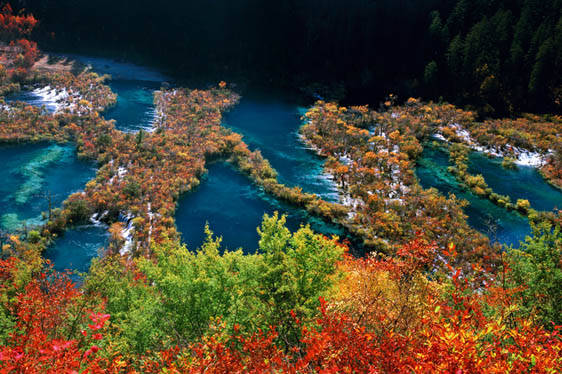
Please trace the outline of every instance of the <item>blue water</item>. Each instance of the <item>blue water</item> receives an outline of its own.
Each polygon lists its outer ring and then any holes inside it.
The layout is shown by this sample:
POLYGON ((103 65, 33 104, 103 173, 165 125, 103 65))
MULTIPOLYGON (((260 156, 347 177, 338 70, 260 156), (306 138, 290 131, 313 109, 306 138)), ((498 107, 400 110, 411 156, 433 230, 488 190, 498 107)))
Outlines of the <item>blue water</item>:
POLYGON ((310 223, 313 230, 329 235, 333 234, 341 236, 344 234, 340 228, 325 223, 319 219, 309 216, 305 211, 293 208, 270 197, 250 182, 248 178, 224 162, 219 162, 208 165, 208 173, 196 191, 187 194, 180 200, 176 215, 176 224, 182 235, 182 239, 187 245, 192 250, 200 246, 205 238, 203 229, 207 221, 211 229, 216 235, 223 237, 223 248, 235 249, 242 248, 249 253, 255 252, 259 238, 256 229, 261 223, 264 213, 271 214, 275 211, 288 215, 287 224, 290 230, 297 230, 301 224, 310 223))
POLYGON ((160 82, 129 80, 110 80, 109 85, 113 92, 117 93, 117 103, 102 113, 106 119, 114 119, 116 122, 116 128, 123 131, 137 131, 141 129, 147 130, 151 128, 155 117, 155 110, 153 102, 153 93, 160 88, 160 82))
MULTIPOLYGON (((497 206, 488 200, 481 198, 459 185, 454 176, 446 171, 449 164, 449 154, 440 149, 426 146, 418 163, 416 174, 423 188, 435 188, 444 195, 453 194, 457 197, 468 201, 469 205, 465 209, 470 226, 485 234, 493 241, 508 245, 519 246, 519 242, 524 240, 531 232, 528 220, 524 217, 514 212, 510 212, 497 206)), ((496 168, 496 166, 489 164, 484 164, 490 168, 496 168)))
POLYGON ((549 211, 557 208, 562 209, 562 192, 544 181, 537 169, 529 166, 519 166, 514 170, 510 170, 506 169, 501 166, 501 159, 496 158, 492 159, 488 158, 484 154, 476 152, 471 152, 469 159, 469 173, 474 174, 482 174, 489 186, 497 193, 509 196, 514 203, 519 199, 528 199, 534 209, 549 211))
POLYGON ((84 225, 69 229, 51 246, 46 251, 44 256, 52 262, 56 270, 60 271, 73 270, 71 271, 85 272, 89 269, 90 263, 93 258, 99 255, 99 251, 108 244, 109 235, 105 226, 101 225, 84 225))
POLYGON ((23 90, 16 93, 11 94, 6 97, 6 102, 10 103, 13 102, 20 101, 39 108, 44 107, 48 113, 54 113, 57 108, 56 102, 45 101, 43 97, 32 91, 23 90))
MULTIPOLYGON (((287 224, 290 229, 295 230, 302 224, 310 223, 314 230, 328 235, 335 234, 343 236, 343 231, 336 226, 327 224, 303 211, 279 202, 262 192, 246 177, 224 164, 218 163, 210 166, 207 178, 197 190, 187 195, 179 202, 176 218, 177 227, 182 234, 182 240, 192 249, 200 246, 204 238, 203 230, 204 224, 208 221, 212 230, 218 235, 222 235, 224 245, 231 249, 242 248, 249 252, 254 252, 258 244, 258 236, 256 229, 261 223, 264 213, 271 214, 275 211, 288 215, 287 224)), ((302 123, 301 118, 303 109, 290 99, 261 92, 244 96, 239 104, 225 115, 224 125, 243 135, 251 150, 258 149, 277 171, 279 181, 289 186, 300 186, 305 192, 314 193, 329 201, 338 200, 337 190, 332 182, 322 172, 323 160, 305 147, 298 137, 298 130, 302 123)))
POLYGON ((272 166, 279 174, 278 178, 281 183, 290 186, 301 186, 305 192, 317 194, 327 201, 337 201, 337 190, 332 182, 322 172, 324 160, 317 156, 305 147, 298 137, 298 130, 302 124, 300 117, 304 114, 304 109, 300 107, 293 101, 280 95, 273 95, 265 93, 255 93, 244 96, 238 105, 225 115, 225 125, 244 136, 244 140, 252 150, 259 149, 265 158, 269 160, 272 166))
POLYGON ((152 69, 128 63, 118 62, 110 59, 68 54, 63 56, 79 61, 88 66, 95 72, 101 75, 110 74, 112 79, 107 82, 113 92, 117 94, 117 103, 102 113, 105 118, 115 120, 117 129, 128 132, 151 128, 155 113, 153 102, 153 93, 160 88, 162 83, 166 80, 166 76, 152 69))
POLYGON ((29 226, 37 225, 43 222, 41 213, 48 210, 48 195, 52 195, 52 207, 56 208, 72 193, 84 188, 86 183, 95 176, 95 170, 92 163, 77 159, 74 145, 61 145, 45 143, 37 144, 15 145, 0 145, 0 164, 2 168, 0 175, 2 182, 0 186, 0 225, 2 229, 13 231, 19 229, 25 224, 29 226))

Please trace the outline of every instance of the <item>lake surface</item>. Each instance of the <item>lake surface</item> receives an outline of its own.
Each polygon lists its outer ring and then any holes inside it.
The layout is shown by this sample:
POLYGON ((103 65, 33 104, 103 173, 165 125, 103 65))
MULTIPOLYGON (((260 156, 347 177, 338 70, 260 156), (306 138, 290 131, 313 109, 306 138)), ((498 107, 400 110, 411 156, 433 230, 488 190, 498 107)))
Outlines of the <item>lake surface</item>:
POLYGON ((153 102, 153 93, 160 88, 160 83, 147 81, 123 80, 113 80, 108 83, 113 92, 118 92, 117 103, 101 114, 107 119, 114 119, 116 122, 116 128, 127 132, 142 130, 152 130, 155 114, 155 108, 153 102))
POLYGON ((482 153, 478 152, 471 152, 469 159, 469 173, 474 174, 482 174, 489 186, 497 193, 510 196, 513 203, 520 199, 528 199, 534 209, 549 211, 557 208, 562 210, 562 191, 555 188, 546 182, 540 174, 537 169, 529 166, 518 166, 515 170, 506 169, 501 166, 501 159, 497 158, 489 158, 482 153))
POLYGON ((26 224, 30 226, 41 224, 43 220, 41 213, 49 210, 48 198, 50 194, 53 208, 58 207, 71 193, 81 190, 89 180, 95 176, 95 170, 92 163, 77 159, 74 145, 61 145, 45 143, 37 144, 13 145, 0 145, 0 159, 2 183, 0 183, 0 226, 5 230, 14 231, 26 224))
MULTIPOLYGON (((479 197, 461 186, 456 180, 454 176, 446 170, 449 165, 449 155, 444 150, 430 146, 425 146, 421 157, 418 161, 416 173, 423 188, 435 188, 445 195, 452 194, 469 202, 469 204, 465 209, 470 226, 487 235, 493 241, 508 245, 519 246, 519 242, 524 240, 531 232, 530 226, 527 219, 517 213, 508 211, 497 206, 488 200, 479 197)), ((488 172, 493 173, 498 168, 495 164, 485 163, 488 172)))
POLYGON ((225 115, 225 125, 244 136, 244 140, 252 150, 259 149, 265 158, 269 160, 272 166, 279 174, 278 178, 280 182, 289 186, 301 186, 305 192, 317 194, 327 201, 338 201, 337 189, 330 179, 323 172, 323 159, 307 149, 298 137, 298 131, 302 124, 301 116, 305 114, 305 109, 297 105, 295 101, 285 97, 262 92, 250 94, 243 97, 240 103, 225 115))
POLYGON ((79 61, 88 66, 95 72, 101 75, 106 74, 111 75, 111 80, 107 82, 113 92, 117 94, 117 103, 102 113, 106 119, 114 119, 116 123, 116 128, 122 131, 131 132, 142 129, 151 130, 155 116, 155 110, 153 100, 153 93, 160 88, 162 83, 167 79, 165 75, 151 69, 132 64, 114 61, 109 59, 70 54, 65 56, 79 61))
POLYGON ((249 253, 254 253, 257 248, 259 237, 256 229, 260 226, 264 213, 271 214, 276 210, 281 214, 287 214, 287 225, 290 230, 295 231, 303 224, 310 223, 313 230, 329 235, 344 235, 343 231, 337 226, 328 224, 317 218, 309 216, 305 211, 293 208, 286 204, 278 201, 263 192, 244 175, 225 162, 216 162, 207 166, 208 172, 201 184, 196 190, 183 196, 179 203, 176 215, 176 224, 182 235, 182 241, 192 250, 200 246, 205 239, 204 226, 207 221, 215 235, 223 237, 223 248, 235 249, 242 248, 249 253))
POLYGON ((84 225, 68 229, 61 237, 56 240, 55 244, 49 247, 45 252, 44 256, 53 263, 55 270, 60 271, 64 271, 68 270, 82 272, 88 271, 92 259, 100 254, 100 249, 108 245, 109 238, 109 234, 105 225, 84 225))
MULTIPOLYGON (((233 250, 241 247, 248 252, 254 252, 258 245, 258 236, 256 229, 261 223, 264 213, 271 214, 275 211, 287 215, 287 226, 292 230, 298 229, 301 224, 310 223, 313 230, 327 235, 336 234, 343 237, 343 230, 337 226, 328 224, 317 218, 309 215, 304 211, 279 202, 264 193, 245 176, 223 163, 216 163, 208 167, 209 171, 207 178, 198 189, 180 200, 176 216, 176 226, 182 234, 182 240, 192 249, 200 246, 204 239, 203 228, 206 221, 217 235, 223 235, 223 245, 233 250)), ((305 147, 298 136, 298 130, 302 124, 301 117, 305 111, 289 98, 261 92, 244 96, 239 104, 225 115, 224 125, 243 135, 245 141, 252 150, 258 149, 277 171, 279 181, 289 186, 300 186, 305 192, 314 193, 329 201, 338 201, 337 188, 323 172, 323 160, 305 147)))

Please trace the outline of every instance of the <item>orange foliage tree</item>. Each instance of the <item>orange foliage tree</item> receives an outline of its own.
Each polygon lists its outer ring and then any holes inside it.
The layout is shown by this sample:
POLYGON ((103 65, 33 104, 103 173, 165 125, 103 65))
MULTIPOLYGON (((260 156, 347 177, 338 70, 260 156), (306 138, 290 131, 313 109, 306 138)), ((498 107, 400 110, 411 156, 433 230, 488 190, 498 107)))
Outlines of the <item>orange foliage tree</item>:
POLYGON ((25 76, 28 72, 35 62, 39 54, 36 43, 27 39, 38 22, 32 15, 15 15, 10 4, 5 4, 0 11, 0 40, 9 44, 9 53, 6 55, 7 59, 2 63, 8 66, 8 72, 12 74, 16 74, 20 76, 25 76))

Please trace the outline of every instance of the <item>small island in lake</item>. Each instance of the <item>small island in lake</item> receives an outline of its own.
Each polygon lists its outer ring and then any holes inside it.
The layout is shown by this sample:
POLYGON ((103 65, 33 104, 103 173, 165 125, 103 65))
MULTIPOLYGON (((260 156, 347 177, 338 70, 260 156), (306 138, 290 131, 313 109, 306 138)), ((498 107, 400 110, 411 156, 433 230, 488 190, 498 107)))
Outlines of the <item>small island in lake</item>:
POLYGON ((558 1, 407 1, 266 3, 173 1, 169 4, 63 1, 46 6, 40 1, 14 1, 0 7, 0 154, 4 179, 0 187, 0 372, 13 373, 482 373, 519 372, 554 373, 562 370, 562 57, 562 4, 558 1))

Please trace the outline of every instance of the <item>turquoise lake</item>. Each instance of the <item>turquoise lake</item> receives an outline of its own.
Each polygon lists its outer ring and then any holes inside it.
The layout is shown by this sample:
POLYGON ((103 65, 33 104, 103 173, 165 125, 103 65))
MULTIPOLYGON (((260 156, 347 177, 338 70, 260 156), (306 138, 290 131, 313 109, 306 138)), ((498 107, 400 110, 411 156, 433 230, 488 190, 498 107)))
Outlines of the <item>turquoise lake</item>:
MULTIPOLYGON (((287 226, 294 231, 302 224, 310 223, 313 229, 324 234, 346 236, 341 228, 324 222, 267 195, 243 175, 224 162, 216 162, 208 165, 208 172, 197 189, 181 197, 177 208, 176 225, 189 249, 199 248, 204 239, 203 227, 207 221, 215 234, 223 237, 223 247, 231 249, 243 248, 247 252, 254 252, 258 244, 257 229, 265 213, 271 214, 275 211, 288 215, 287 226)), ((279 94, 257 91, 244 95, 240 103, 224 116, 224 125, 242 134, 250 149, 259 149, 277 171, 281 182, 290 186, 301 186, 304 191, 317 194, 328 201, 338 201, 337 191, 329 178, 322 173, 323 160, 305 147, 299 139, 298 130, 302 123, 300 118, 304 111, 297 101, 279 94)), ((4 170, 7 182, 0 187, 5 197, 0 203, 2 228, 13 228, 25 221, 37 224, 47 207, 45 192, 50 191, 57 207, 70 193, 84 188, 85 183, 95 175, 93 165, 77 159, 72 145, 35 144, 0 147, 0 161, 7 166, 4 170)), ((434 187, 444 194, 453 193, 471 203, 465 210, 470 225, 489 236, 494 241, 516 246, 531 230, 525 217, 506 211, 460 187, 454 178, 447 172, 448 156, 445 152, 427 146, 416 171, 421 184, 426 188, 434 187)), ((107 117, 115 120, 117 128, 126 131, 149 129, 154 118, 152 95, 167 77, 149 69, 106 59, 72 56, 89 65, 100 74, 110 73, 114 79, 108 84, 118 95, 118 103, 103 114, 107 117)), ((525 196, 535 208, 549 210, 562 205, 562 194, 544 182, 535 169, 522 167, 514 171, 504 170, 498 160, 491 160, 474 152, 470 158, 470 169, 484 175, 489 185, 499 193, 508 194, 515 200, 525 196)), ((98 249, 107 244, 108 237, 104 225, 86 225, 69 229, 46 253, 58 270, 71 269, 86 271, 93 256, 98 256, 98 249)), ((41 105, 40 101, 32 97, 28 100, 34 105, 41 105)))
POLYGON ((272 166, 279 174, 278 178, 280 182, 289 186, 300 186, 306 192, 317 194, 327 201, 338 201, 338 194, 336 188, 323 172, 323 159, 304 147, 298 136, 298 130, 302 124, 301 116, 305 113, 305 108, 299 107, 295 101, 281 95, 275 95, 262 92, 243 96, 240 103, 225 115, 224 125, 243 135, 245 141, 252 150, 259 149, 265 158, 269 160, 272 166))
MULTIPOLYGON (((302 210, 296 209, 279 202, 265 194, 250 182, 248 178, 224 164, 216 163, 208 167, 209 172, 206 179, 196 191, 180 199, 176 216, 176 225, 188 247, 193 248, 200 246, 204 238, 202 229, 207 221, 215 234, 223 236, 223 244, 230 249, 243 248, 249 252, 253 252, 257 248, 258 236, 256 229, 260 224, 264 213, 271 214, 275 211, 288 216, 288 227, 295 231, 301 224, 310 223, 313 229, 326 235, 335 234, 342 236, 343 232, 340 228, 310 216, 302 210)), ((301 186, 305 192, 315 193, 329 201, 337 200, 337 191, 332 183, 322 172, 323 160, 312 152, 306 149, 298 137, 298 130, 302 123, 300 118, 304 111, 297 104, 289 99, 262 94, 244 96, 239 104, 225 115, 224 125, 243 135, 245 141, 252 150, 259 149, 279 174, 279 181, 290 186, 301 186)))
POLYGON ((287 216, 287 227, 294 232, 302 224, 310 223, 312 229, 327 235, 333 234, 341 236, 345 233, 337 226, 328 224, 317 218, 309 216, 305 211, 293 208, 272 198, 250 182, 246 176, 242 174, 225 162, 216 162, 207 166, 208 172, 201 184, 194 192, 186 194, 180 201, 176 214, 176 224, 182 235, 182 241, 191 249, 195 249, 203 243, 205 236, 203 230, 204 226, 207 222, 215 235, 223 238, 223 248, 234 249, 242 248, 249 253, 254 253, 257 247, 259 238, 256 228, 261 224, 264 213, 271 214, 276 211, 287 216))
POLYGON ((55 244, 48 248, 45 253, 45 257, 53 263, 55 269, 59 271, 64 271, 68 270, 82 272, 86 272, 89 268, 91 260, 99 255, 99 251, 104 247, 108 245, 109 235, 106 226, 102 225, 84 225, 68 229, 61 237, 56 240, 55 244))
POLYGON ((15 145, 0 145, 0 163, 3 167, 1 174, 3 181, 0 185, 0 224, 3 229, 11 231, 21 228, 25 224, 32 226, 44 222, 40 213, 48 211, 48 198, 50 194, 53 208, 58 207, 71 193, 81 190, 89 180, 95 176, 94 164, 77 159, 74 145, 62 145, 43 143, 37 144, 15 145))
POLYGON ((512 170, 506 169, 501 166, 501 159, 495 158, 489 158, 482 153, 476 152, 471 152, 469 159, 469 173, 474 174, 482 174, 490 187, 497 193, 510 196, 512 201, 515 202, 519 199, 528 199, 532 207, 537 210, 550 211, 556 208, 562 209, 562 192, 544 181, 537 169, 529 166, 517 166, 517 169, 512 170))
MULTIPOLYGON (((446 170, 449 165, 449 154, 441 149, 425 145, 422 156, 418 161, 416 173, 423 188, 435 188, 444 195, 453 194, 457 197, 468 201, 469 205, 465 209, 470 226, 485 234, 493 241, 508 245, 519 246, 519 242, 524 240, 531 232, 528 220, 524 217, 514 212, 510 212, 497 206, 486 199, 481 198, 460 186, 453 175, 446 170)), ((479 169, 481 173, 496 173, 501 166, 487 161, 479 169)))

